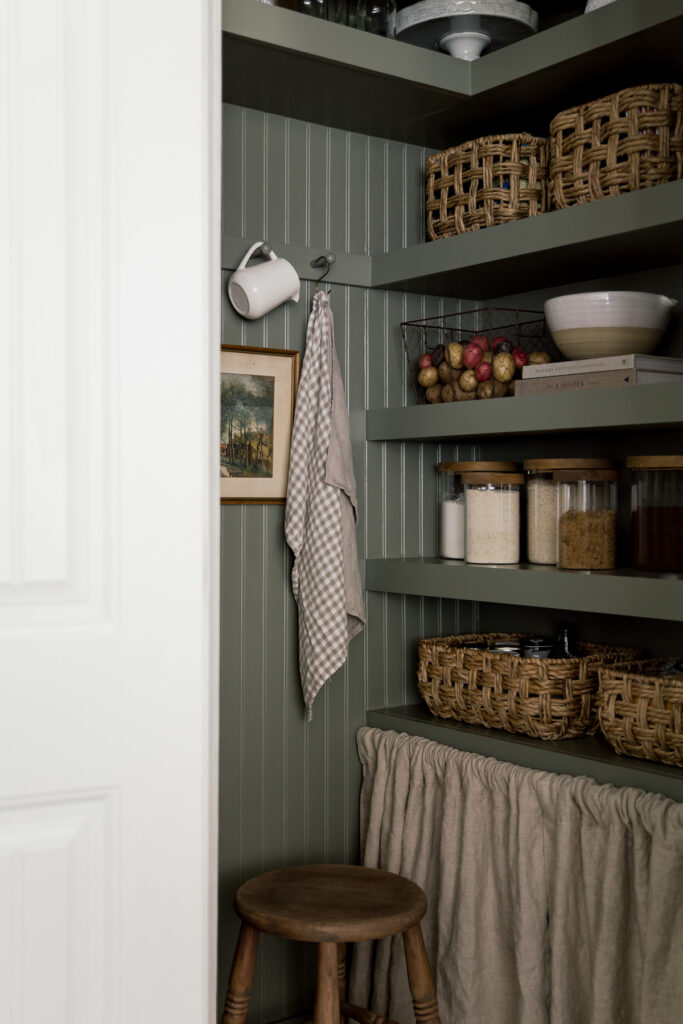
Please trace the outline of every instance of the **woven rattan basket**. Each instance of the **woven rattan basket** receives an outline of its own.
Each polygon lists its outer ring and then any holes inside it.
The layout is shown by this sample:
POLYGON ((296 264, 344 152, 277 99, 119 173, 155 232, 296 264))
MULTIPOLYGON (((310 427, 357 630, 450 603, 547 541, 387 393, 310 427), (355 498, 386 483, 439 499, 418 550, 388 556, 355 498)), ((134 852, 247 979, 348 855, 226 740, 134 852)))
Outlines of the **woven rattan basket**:
POLYGON ((562 208, 676 180, 683 176, 683 90, 679 84, 656 84, 627 89, 564 111, 555 116, 550 125, 550 196, 553 207, 562 208))
POLYGON ((548 141, 525 134, 508 134, 480 138, 430 156, 426 161, 426 213, 428 238, 433 240, 513 221, 543 213, 548 209, 548 141))
POLYGON ((633 648, 587 643, 578 644, 583 656, 572 659, 537 659, 462 647, 467 642, 492 642, 522 635, 490 633, 486 634, 470 634, 421 640, 419 644, 418 686, 420 694, 434 715, 477 725, 525 734, 545 740, 557 740, 596 732, 598 727, 596 701, 599 667, 608 663, 638 658, 641 652, 633 648))
POLYGON ((600 728, 606 738, 618 753, 672 765, 683 766, 683 680, 664 677, 657 675, 665 662, 660 659, 612 665, 599 671, 598 711, 600 728))

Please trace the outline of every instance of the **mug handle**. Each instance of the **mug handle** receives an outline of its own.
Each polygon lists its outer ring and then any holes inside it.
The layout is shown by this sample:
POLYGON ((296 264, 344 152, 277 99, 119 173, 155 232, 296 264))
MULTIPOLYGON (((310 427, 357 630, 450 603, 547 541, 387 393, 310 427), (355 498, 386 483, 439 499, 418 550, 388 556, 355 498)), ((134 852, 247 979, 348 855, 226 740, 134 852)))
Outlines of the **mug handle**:
MULTIPOLYGON (((251 246, 245 255, 236 270, 241 270, 245 268, 249 260, 256 251, 264 245, 263 241, 258 241, 251 246)), ((277 257, 270 246, 267 255, 270 260, 276 260, 277 257)))

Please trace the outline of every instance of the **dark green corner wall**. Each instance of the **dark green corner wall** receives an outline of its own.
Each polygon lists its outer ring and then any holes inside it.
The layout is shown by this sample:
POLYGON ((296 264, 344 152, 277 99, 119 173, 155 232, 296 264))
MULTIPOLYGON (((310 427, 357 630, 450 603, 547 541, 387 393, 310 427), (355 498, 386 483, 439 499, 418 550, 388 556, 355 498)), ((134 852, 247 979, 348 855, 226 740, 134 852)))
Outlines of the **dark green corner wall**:
MULTIPOLYGON (((353 739, 369 708, 415 700, 414 666, 404 655, 421 637, 469 627, 471 619, 458 623, 455 602, 366 593, 367 629, 351 646, 348 662, 317 697, 312 723, 305 720, 297 671, 297 622, 289 585, 290 555, 283 538, 283 506, 222 506, 222 532, 219 1003, 223 997, 238 925, 231 907, 235 889, 247 876, 285 864, 354 861, 358 856, 357 802, 361 775, 353 739)), ((223 144, 223 234, 311 247, 311 258, 327 250, 365 254, 422 240, 423 149, 225 105, 223 144)), ((406 387, 400 321, 444 312, 441 300, 337 285, 331 279, 336 342, 349 408, 360 507, 359 556, 432 554, 435 523, 434 462, 455 452, 438 446, 365 444, 365 408, 403 404, 406 387)), ((289 944, 265 939, 263 944, 249 1021, 276 1021, 303 1011, 308 994, 306 953, 289 944)), ((224 298, 223 344, 302 349, 313 287, 306 281, 298 305, 290 304, 253 323, 238 318, 224 298)), ((447 311, 457 311, 458 301, 448 300, 447 311)))

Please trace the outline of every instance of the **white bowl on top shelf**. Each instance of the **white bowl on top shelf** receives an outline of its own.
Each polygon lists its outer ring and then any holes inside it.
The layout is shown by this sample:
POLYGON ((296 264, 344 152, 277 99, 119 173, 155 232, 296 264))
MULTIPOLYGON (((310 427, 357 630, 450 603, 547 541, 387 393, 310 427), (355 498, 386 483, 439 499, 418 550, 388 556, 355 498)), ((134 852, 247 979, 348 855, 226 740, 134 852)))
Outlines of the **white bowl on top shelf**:
POLYGON ((653 293, 629 291, 599 291, 560 296, 547 300, 544 307, 547 325, 560 352, 566 359, 580 359, 628 354, 647 354, 652 352, 659 343, 668 324, 671 313, 677 304, 676 300, 653 293))

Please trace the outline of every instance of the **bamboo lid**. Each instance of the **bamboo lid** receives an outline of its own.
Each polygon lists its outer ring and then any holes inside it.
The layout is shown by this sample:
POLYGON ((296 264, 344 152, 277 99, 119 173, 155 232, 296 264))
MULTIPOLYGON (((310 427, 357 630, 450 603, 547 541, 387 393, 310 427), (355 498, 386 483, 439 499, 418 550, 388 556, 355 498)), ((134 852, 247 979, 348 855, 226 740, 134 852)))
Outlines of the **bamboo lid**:
POLYGON ((556 470, 603 469, 616 469, 615 461, 609 459, 589 458, 552 458, 550 459, 536 459, 524 460, 523 467, 525 471, 538 472, 547 472, 556 470))
POLYGON ((490 473, 478 472, 476 473, 469 473, 462 476, 462 480, 463 484, 473 486, 491 484, 501 484, 518 485, 524 483, 524 476, 520 473, 502 472, 504 473, 490 473))
POLYGON ((648 470, 669 469, 683 469, 683 455, 665 455, 661 456, 631 456, 626 459, 626 467, 630 469, 644 469, 648 470))
POLYGON ((587 470, 562 470, 553 472, 553 480, 557 482, 616 482, 619 478, 619 470, 587 470))
POLYGON ((481 472, 513 472, 519 470, 519 463, 504 461, 462 461, 460 462, 446 462, 438 464, 437 469, 440 472, 466 473, 481 472))

